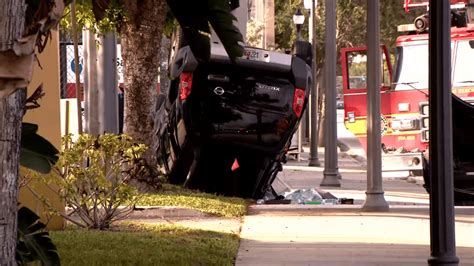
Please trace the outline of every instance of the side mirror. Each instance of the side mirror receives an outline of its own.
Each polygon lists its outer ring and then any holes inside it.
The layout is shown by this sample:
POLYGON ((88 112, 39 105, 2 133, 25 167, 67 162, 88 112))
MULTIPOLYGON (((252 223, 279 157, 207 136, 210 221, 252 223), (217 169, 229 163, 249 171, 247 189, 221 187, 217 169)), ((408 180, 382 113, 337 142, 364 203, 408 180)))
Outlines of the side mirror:
POLYGON ((471 49, 474 49, 474 40, 470 40, 469 43, 471 49))
POLYGON ((229 1, 230 5, 232 11, 233 10, 240 7, 240 5, 239 0, 231 0, 229 1))
POLYGON ((307 64, 310 66, 312 65, 312 59, 313 55, 312 50, 312 44, 307 41, 303 41, 299 40, 295 42, 294 49, 294 55, 300 58, 307 64))

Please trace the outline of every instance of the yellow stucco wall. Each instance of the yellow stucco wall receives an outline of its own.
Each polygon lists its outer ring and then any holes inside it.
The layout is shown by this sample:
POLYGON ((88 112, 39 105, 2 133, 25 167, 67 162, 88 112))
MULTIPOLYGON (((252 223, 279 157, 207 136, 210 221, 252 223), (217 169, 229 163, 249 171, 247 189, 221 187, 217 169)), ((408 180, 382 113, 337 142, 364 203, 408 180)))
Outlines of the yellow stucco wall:
MULTIPOLYGON (((38 59, 42 68, 35 62, 32 82, 28 88, 28 97, 42 82, 45 95, 39 102, 41 107, 36 109, 28 110, 23 121, 38 124, 39 128, 39 134, 47 139, 60 150, 61 142, 60 117, 60 79, 59 56, 59 35, 57 31, 52 31, 52 39, 48 43, 43 53, 39 54, 38 59)), ((32 209, 45 220, 42 203, 25 188, 20 189, 20 195, 19 199, 20 203, 32 209)), ((31 185, 35 187, 38 192, 46 196, 53 205, 60 210, 64 210, 64 205, 55 194, 45 187, 37 184, 33 180, 31 185)), ((53 229, 60 229, 64 227, 64 219, 57 217, 53 217, 48 224, 48 228, 53 229)), ((21 172, 25 172, 23 168, 21 172)))

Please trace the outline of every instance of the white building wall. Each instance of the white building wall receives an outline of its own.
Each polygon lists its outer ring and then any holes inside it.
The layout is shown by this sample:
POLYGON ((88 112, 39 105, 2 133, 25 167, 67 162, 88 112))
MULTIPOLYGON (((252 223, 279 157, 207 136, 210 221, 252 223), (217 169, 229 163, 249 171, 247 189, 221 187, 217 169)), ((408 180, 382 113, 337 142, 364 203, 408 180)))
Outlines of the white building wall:
POLYGON ((274 16, 274 0, 248 0, 247 4, 249 17, 248 24, 248 29, 249 33, 248 39, 254 47, 255 46, 266 49, 273 49, 275 45, 275 33, 274 25, 275 21, 274 16))

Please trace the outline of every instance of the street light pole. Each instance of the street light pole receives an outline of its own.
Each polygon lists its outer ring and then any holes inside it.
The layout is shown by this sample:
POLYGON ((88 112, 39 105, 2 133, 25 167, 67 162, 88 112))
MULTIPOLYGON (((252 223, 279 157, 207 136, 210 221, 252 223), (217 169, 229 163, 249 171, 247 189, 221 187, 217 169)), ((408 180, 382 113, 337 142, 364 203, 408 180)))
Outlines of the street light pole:
POLYGON ((305 19, 304 14, 300 11, 302 10, 298 8, 296 12, 293 16, 293 21, 296 26, 297 36, 297 41, 301 40, 302 39, 301 34, 302 25, 303 25, 305 19))
POLYGON ((381 73, 380 39, 379 34, 380 30, 379 15, 379 0, 367 0, 367 75, 368 79, 367 88, 367 143, 367 184, 366 199, 362 207, 363 211, 389 211, 389 206, 384 197, 384 193, 382 185, 381 140, 381 122, 380 114, 381 104, 380 95, 381 73))
MULTIPOLYGON (((309 34, 312 45, 313 54, 312 61, 312 71, 313 81, 311 93, 310 120, 311 133, 310 140, 310 151, 309 166, 321 166, 318 155, 319 130, 318 125, 318 104, 319 100, 318 99, 317 74, 317 54, 316 45, 317 37, 315 32, 316 26, 315 14, 317 5, 316 0, 309 0, 310 7, 310 20, 309 34)), ((307 0, 305 2, 305 8, 306 4, 307 0)))
POLYGON ((320 186, 340 187, 341 185, 339 180, 340 176, 338 169, 337 139, 336 94, 336 59, 337 55, 336 48, 336 0, 325 0, 326 14, 326 19, 325 23, 326 29, 326 43, 325 47, 326 53, 325 58, 326 72, 326 84, 325 89, 326 95, 325 99, 326 107, 325 113, 326 115, 325 119, 326 139, 325 145, 324 176, 320 186))
POLYGON ((102 34, 100 38, 100 44, 98 51, 98 65, 97 70, 99 93, 98 92, 99 100, 98 108, 99 132, 100 134, 109 133, 113 133, 118 134, 119 131, 118 126, 118 100, 117 67, 117 43, 115 34, 111 32, 107 32, 102 34))
MULTIPOLYGON (((305 18, 303 14, 299 8, 298 8, 297 12, 293 15, 293 21, 296 26, 297 34, 297 39, 295 43, 295 53, 298 48, 297 47, 298 42, 300 42, 302 38, 301 35, 301 31, 305 18)), ((300 161, 300 157, 302 150, 302 125, 303 121, 301 121, 298 127, 297 134, 297 156, 298 162, 300 161)))
POLYGON ((452 120, 451 79, 451 54, 450 27, 451 23, 450 0, 431 0, 429 4, 430 10, 429 49, 429 126, 430 130, 429 151, 429 164, 431 176, 430 211, 430 224, 431 256, 428 260, 429 265, 458 265, 459 261, 456 255, 455 234, 455 228, 453 171, 452 120))
POLYGON ((85 132, 91 135, 97 136, 100 134, 99 119, 99 92, 97 76, 97 44, 96 35, 91 29, 85 29, 83 32, 83 40, 84 80, 84 86, 85 98, 84 102, 85 112, 85 132))

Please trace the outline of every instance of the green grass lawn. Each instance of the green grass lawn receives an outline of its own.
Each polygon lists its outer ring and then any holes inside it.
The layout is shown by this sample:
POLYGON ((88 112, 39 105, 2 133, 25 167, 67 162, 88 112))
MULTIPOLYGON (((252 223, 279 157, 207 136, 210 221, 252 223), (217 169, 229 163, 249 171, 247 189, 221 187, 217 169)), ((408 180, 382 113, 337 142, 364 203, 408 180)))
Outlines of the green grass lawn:
POLYGON ((209 214, 224 217, 241 217, 246 214, 249 201, 241 198, 231 197, 226 197, 203 193, 201 192, 182 188, 182 187, 167 184, 163 184, 163 188, 159 193, 153 194, 146 194, 142 195, 137 203, 138 206, 172 206, 190 208, 209 214))
MULTIPOLYGON (((239 236, 235 234, 224 233, 187 228, 182 226, 172 225, 160 225, 140 224, 136 222, 122 222, 112 226, 111 230, 103 231, 79 229, 70 227, 63 231, 50 231, 51 237, 58 249, 62 265, 233 265, 237 254, 239 243, 239 236)), ((246 213, 249 200, 232 197, 224 197, 187 189, 177 186, 165 184, 159 193, 142 195, 136 205, 141 206, 172 206, 189 208, 209 214, 221 217, 243 217, 246 213)))
POLYGON ((50 232, 53 241, 57 246, 61 259, 62 265, 234 265, 239 243, 239 237, 234 234, 230 234, 191 229, 179 226, 161 225, 141 225, 134 223, 123 223, 109 231, 84 230, 80 229, 68 229, 64 231, 56 231, 50 232))

